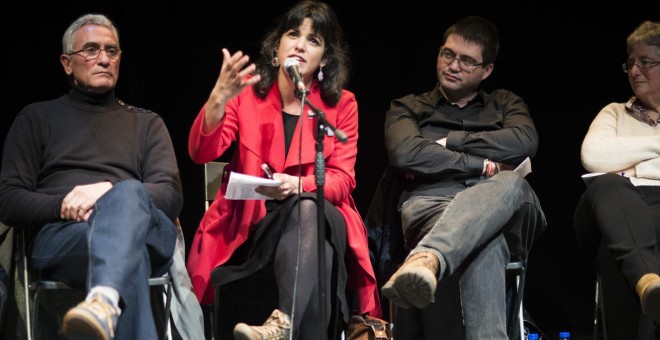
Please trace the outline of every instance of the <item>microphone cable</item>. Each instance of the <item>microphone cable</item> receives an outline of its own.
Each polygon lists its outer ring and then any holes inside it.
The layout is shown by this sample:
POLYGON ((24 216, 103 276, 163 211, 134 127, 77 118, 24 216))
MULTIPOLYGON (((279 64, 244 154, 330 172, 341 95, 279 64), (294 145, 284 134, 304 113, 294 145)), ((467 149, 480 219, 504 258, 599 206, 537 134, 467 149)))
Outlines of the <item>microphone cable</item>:
POLYGON ((298 239, 296 261, 295 268, 293 292, 292 293, 291 322, 291 329, 289 333, 289 340, 293 340, 293 330, 295 311, 297 292, 297 286, 299 275, 299 268, 301 244, 301 231, 302 227, 301 222, 302 217, 301 210, 302 188, 302 146, 303 142, 302 138, 303 132, 303 117, 305 114, 304 109, 305 107, 306 91, 303 91, 301 95, 301 106, 298 124, 299 128, 299 137, 298 160, 298 189, 299 187, 297 209, 299 226, 298 227, 298 239))

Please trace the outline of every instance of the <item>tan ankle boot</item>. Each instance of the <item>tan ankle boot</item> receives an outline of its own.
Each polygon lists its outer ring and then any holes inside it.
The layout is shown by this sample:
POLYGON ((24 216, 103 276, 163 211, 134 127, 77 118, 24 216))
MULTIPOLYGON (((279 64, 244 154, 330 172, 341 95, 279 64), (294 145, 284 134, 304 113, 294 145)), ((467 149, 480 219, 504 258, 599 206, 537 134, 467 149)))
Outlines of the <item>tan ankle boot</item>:
POLYGON ((244 323, 237 324, 234 329, 234 338, 238 340, 285 340, 289 338, 289 334, 291 331, 291 321, 289 316, 276 308, 271 315, 262 326, 250 326, 244 323))
POLYGON ((640 299, 642 309, 645 314, 649 315, 654 319, 656 323, 660 323, 660 275, 653 273, 647 273, 636 283, 635 289, 640 299))
POLYGON ((422 308, 433 302, 437 283, 437 277, 439 269, 439 262, 438 258, 434 253, 427 251, 421 251, 411 255, 391 277, 382 289, 382 293, 392 302, 403 308, 409 308, 413 306, 417 308, 422 308))

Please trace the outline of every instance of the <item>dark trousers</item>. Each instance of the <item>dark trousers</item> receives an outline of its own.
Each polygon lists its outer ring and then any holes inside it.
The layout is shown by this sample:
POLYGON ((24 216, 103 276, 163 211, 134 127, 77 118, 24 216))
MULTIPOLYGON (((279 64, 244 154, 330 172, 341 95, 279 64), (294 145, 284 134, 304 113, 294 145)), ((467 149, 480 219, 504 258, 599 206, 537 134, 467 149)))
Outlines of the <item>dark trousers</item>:
POLYGON ((627 177, 611 174, 606 174, 594 179, 583 194, 576 208, 574 216, 574 227, 578 241, 588 254, 595 257, 601 239, 611 252, 615 261, 619 266, 626 280, 632 289, 643 275, 647 273, 655 273, 660 274, 660 252, 658 248, 660 231, 660 187, 635 187, 627 177))
POLYGON ((658 249, 660 230, 660 187, 645 186, 635 187, 628 178, 613 174, 606 174, 595 178, 585 191, 577 205, 574 216, 574 227, 578 243, 587 256, 595 259, 596 269, 600 276, 602 292, 608 339, 656 339, 653 320, 641 312, 640 302, 635 290, 636 282, 646 273, 660 273, 660 253, 658 249))
POLYGON ((110 286, 120 293, 120 306, 122 310, 115 333, 115 339, 158 339, 157 333, 151 310, 148 278, 162 276, 170 269, 176 241, 176 228, 173 222, 160 210, 153 203, 148 192, 140 181, 130 180, 118 183, 96 202, 92 215, 87 222, 64 221, 46 224, 36 236, 32 248, 32 266, 40 277, 62 281, 75 288, 84 288, 88 290, 96 285, 110 286))

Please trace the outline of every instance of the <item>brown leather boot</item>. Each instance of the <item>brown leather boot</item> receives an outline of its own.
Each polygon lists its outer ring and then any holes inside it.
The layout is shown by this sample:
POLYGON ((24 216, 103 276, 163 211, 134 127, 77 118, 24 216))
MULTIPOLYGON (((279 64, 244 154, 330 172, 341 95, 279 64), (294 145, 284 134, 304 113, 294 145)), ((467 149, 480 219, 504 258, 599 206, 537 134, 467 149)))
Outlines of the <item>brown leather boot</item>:
POLYGON ((660 275, 653 273, 647 273, 637 283, 635 287, 637 293, 640 299, 643 312, 653 318, 657 324, 660 324, 660 275))
POLYGON ((434 301, 434 296, 437 284, 437 277, 439 269, 439 262, 438 258, 434 253, 427 251, 421 251, 411 255, 391 277, 388 281, 382 288, 382 293, 392 302, 403 308, 409 308, 413 306, 417 308, 422 308, 434 301))

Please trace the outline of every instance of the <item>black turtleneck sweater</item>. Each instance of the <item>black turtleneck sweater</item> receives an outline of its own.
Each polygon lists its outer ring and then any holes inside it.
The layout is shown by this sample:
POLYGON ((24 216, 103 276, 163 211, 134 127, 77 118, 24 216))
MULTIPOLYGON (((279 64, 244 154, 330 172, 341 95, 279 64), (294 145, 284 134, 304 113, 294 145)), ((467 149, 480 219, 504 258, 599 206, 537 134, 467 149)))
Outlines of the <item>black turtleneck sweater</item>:
POLYGON ((161 117, 153 112, 133 107, 116 99, 113 92, 101 95, 92 94, 75 87, 68 94, 54 100, 34 103, 27 106, 18 114, 6 137, 2 158, 0 178, 0 221, 11 226, 32 228, 60 220, 60 209, 63 198, 76 186, 104 181, 116 182, 129 179, 136 179, 144 183, 157 207, 174 220, 180 212, 183 204, 182 188, 175 155, 169 133, 161 117))

